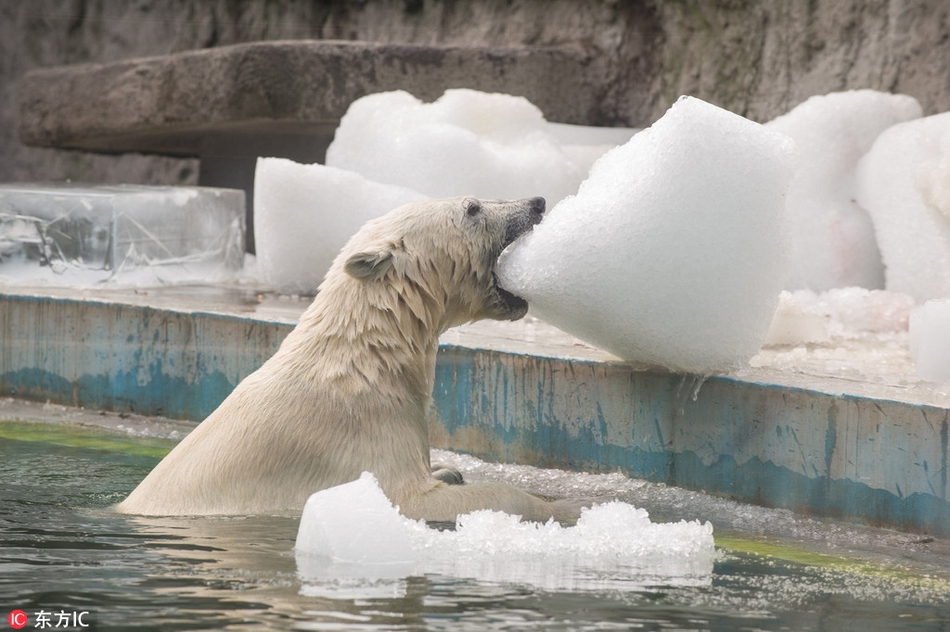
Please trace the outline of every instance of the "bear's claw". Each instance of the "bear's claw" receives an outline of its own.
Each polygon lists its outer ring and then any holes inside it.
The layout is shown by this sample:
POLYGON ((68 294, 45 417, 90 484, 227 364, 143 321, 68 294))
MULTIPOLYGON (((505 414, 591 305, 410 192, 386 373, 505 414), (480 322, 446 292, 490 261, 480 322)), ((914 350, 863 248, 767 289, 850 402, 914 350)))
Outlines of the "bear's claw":
POLYGON ((432 477, 445 483, 451 485, 458 485, 464 482, 463 476, 459 470, 450 465, 442 463, 433 463, 430 468, 430 472, 432 477))

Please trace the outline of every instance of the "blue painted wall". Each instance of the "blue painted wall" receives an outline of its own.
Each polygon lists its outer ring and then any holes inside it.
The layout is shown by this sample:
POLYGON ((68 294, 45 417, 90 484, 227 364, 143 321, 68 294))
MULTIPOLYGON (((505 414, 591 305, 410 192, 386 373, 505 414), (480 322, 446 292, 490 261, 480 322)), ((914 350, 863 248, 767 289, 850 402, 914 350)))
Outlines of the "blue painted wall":
MULTIPOLYGON (((434 446, 472 453, 489 459, 592 471, 623 471, 629 475, 813 515, 859 520, 878 525, 950 537, 950 510, 947 493, 950 410, 717 377, 706 380, 696 394, 693 378, 661 372, 636 371, 621 363, 584 361, 445 345, 439 352, 430 431, 434 446)), ((0 295, 0 394, 86 407, 196 420, 209 414, 240 381, 273 354, 291 326, 250 318, 90 301, 0 295)))
POLYGON ((46 400, 94 409, 113 410, 199 421, 212 412, 242 378, 252 372, 274 353, 292 326, 247 318, 92 301, 0 295, 0 331, 3 337, 0 357, 0 393, 29 399, 46 400))

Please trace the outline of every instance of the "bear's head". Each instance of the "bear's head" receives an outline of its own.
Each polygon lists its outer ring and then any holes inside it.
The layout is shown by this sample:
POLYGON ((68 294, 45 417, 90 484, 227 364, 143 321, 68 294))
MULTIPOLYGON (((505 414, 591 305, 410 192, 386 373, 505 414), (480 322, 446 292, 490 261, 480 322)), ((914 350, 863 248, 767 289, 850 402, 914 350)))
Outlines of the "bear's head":
POLYGON ((427 320, 429 325, 443 328, 478 319, 516 320, 527 313, 528 303, 498 286, 495 270, 500 253, 516 239, 542 220, 546 201, 540 197, 509 201, 490 201, 467 197, 410 202, 365 225, 347 244, 339 259, 346 274, 364 284, 380 299, 387 296, 408 308, 419 320, 427 320))

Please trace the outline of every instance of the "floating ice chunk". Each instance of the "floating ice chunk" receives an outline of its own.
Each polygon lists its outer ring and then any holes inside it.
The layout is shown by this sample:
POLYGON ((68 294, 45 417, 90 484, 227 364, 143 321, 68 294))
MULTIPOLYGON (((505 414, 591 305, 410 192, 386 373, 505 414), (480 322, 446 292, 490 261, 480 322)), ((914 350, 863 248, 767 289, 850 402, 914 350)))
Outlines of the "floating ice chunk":
POLYGON ((314 293, 334 259, 348 239, 368 220, 376 218, 405 203, 426 198, 422 194, 408 189, 370 181, 359 174, 317 164, 305 165, 281 158, 258 158, 255 174, 255 232, 258 270, 262 280, 282 293, 314 293))
POLYGON ((522 97, 459 89, 448 90, 435 103, 425 104, 404 91, 373 94, 354 101, 342 119, 327 153, 326 165, 357 172, 374 181, 408 187, 434 197, 469 195, 492 199, 512 199, 542 195, 551 203, 573 193, 586 175, 587 165, 577 165, 565 154, 555 136, 551 134, 540 110, 522 97))
POLYGON ((911 295, 917 302, 950 297, 950 194, 950 112, 895 125, 880 135, 869 152, 861 159, 857 172, 857 201, 871 214, 885 267, 886 289, 911 295))
POLYGON ((244 258, 244 195, 242 191, 201 187, 171 187, 128 185, 77 185, 57 183, 0 184, 0 275, 6 283, 42 283, 70 286, 88 286, 103 282, 129 286, 192 282, 212 282, 232 279, 242 267, 244 258))
POLYGON ((621 502, 609 502, 584 511, 576 526, 565 527, 553 522, 542 524, 524 522, 500 512, 481 511, 459 517, 457 530, 426 534, 422 542, 427 572, 494 582, 529 584, 551 590, 603 589, 661 584, 708 585, 715 555, 712 524, 695 522, 652 523, 646 511, 621 502))
POLYGON ((884 287, 884 269, 870 216, 855 201, 855 169, 860 158, 869 150, 880 133, 892 125, 920 117, 922 113, 920 105, 913 97, 866 90, 857 90, 812 97, 785 114, 767 123, 768 127, 792 137, 799 149, 802 158, 788 190, 788 207, 794 256, 786 289, 811 289, 817 291, 850 286, 879 289, 884 287))
POLYGON ((925 380, 935 382, 950 382, 950 299, 928 301, 923 305, 913 310, 910 315, 909 332, 909 343, 911 355, 919 376, 925 380))
POLYGON ((553 522, 542 524, 523 522, 516 516, 485 510, 459 517, 456 531, 439 531, 401 516, 386 498, 372 475, 365 473, 357 481, 313 494, 304 508, 296 543, 298 569, 305 582, 360 578, 391 579, 416 574, 439 574, 496 582, 524 583, 559 590, 596 589, 661 583, 687 585, 708 584, 716 555, 711 524, 695 522, 652 523, 646 511, 621 502, 610 502, 584 511, 576 526, 565 527, 553 522))
POLYGON ((326 489, 311 495, 305 505, 298 530, 295 549, 310 575, 322 573, 328 562, 337 564, 339 569, 354 568, 357 574, 381 577, 400 577, 410 574, 416 566, 417 557, 410 540, 411 521, 400 515, 382 491, 372 473, 365 472, 356 481, 326 489))
POLYGON ((739 365, 753 356, 764 341, 784 283, 789 248, 785 228, 784 194, 795 168, 795 145, 788 137, 695 98, 684 97, 656 123, 598 161, 576 196, 559 203, 533 231, 512 246, 499 264, 499 278, 504 287, 528 300, 533 314, 574 335, 631 361, 667 366, 675 370, 704 373, 739 365))

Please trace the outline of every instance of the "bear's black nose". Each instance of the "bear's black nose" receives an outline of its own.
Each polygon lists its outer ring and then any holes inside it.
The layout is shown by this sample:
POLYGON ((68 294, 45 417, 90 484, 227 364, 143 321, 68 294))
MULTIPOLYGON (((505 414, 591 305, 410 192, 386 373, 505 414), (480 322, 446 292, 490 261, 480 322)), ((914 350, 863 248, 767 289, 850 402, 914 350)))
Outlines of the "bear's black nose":
POLYGON ((534 197, 529 199, 529 208, 531 212, 538 215, 542 215, 545 211, 546 203, 545 199, 542 197, 534 197))

